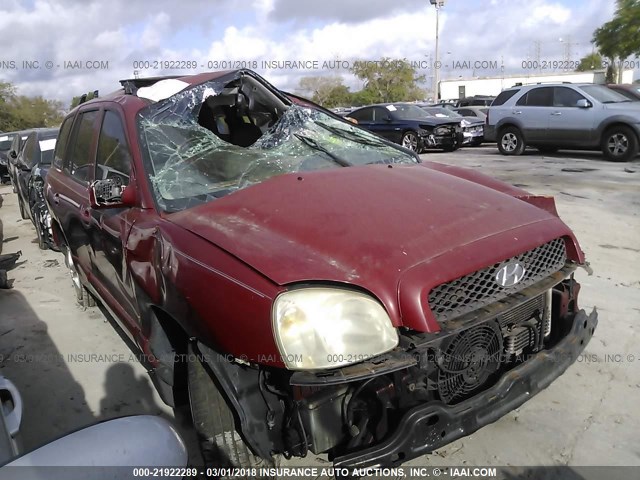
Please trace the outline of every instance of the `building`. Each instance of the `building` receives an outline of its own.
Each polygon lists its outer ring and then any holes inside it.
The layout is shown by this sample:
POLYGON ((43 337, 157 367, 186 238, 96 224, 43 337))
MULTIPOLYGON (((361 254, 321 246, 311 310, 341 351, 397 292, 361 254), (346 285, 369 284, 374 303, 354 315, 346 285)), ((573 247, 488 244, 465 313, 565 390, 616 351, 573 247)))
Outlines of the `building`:
MULTIPOLYGON (((484 95, 497 96, 503 89, 511 87, 518 83, 525 84, 563 82, 604 84, 606 71, 601 69, 587 72, 563 72, 544 74, 539 73, 523 75, 492 77, 479 77, 468 79, 459 79, 441 80, 440 89, 442 99, 457 99, 477 95, 484 95)), ((622 83, 632 83, 634 71, 629 69, 623 73, 622 83)))

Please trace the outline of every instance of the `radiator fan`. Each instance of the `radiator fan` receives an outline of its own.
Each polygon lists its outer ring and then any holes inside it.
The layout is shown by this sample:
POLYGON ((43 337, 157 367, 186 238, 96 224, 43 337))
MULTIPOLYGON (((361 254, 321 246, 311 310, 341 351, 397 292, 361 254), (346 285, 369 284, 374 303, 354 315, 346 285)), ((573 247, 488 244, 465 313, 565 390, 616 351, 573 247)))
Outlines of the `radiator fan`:
POLYGON ((453 337, 440 351, 438 358, 438 389, 441 399, 448 404, 453 404, 465 399, 484 385, 487 381, 499 368, 503 348, 502 336, 497 324, 493 322, 488 322, 481 325, 470 328, 453 337))

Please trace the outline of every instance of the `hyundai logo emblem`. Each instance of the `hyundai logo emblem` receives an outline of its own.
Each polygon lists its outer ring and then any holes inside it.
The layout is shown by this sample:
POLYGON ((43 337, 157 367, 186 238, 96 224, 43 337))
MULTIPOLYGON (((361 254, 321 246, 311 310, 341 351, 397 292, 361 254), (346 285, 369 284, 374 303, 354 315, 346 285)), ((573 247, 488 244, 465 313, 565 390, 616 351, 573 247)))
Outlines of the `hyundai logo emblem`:
POLYGON ((526 273, 524 266, 517 262, 506 262, 499 267, 495 275, 495 279, 498 284, 503 287, 509 287, 517 284, 523 279, 526 273))

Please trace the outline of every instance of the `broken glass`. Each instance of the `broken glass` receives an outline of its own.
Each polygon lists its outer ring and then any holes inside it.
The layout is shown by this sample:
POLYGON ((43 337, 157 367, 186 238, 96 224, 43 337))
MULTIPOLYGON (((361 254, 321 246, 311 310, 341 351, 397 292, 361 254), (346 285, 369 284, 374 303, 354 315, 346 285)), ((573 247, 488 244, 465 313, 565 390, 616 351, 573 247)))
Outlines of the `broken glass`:
POLYGON ((383 141, 378 137, 346 121, 337 118, 319 109, 284 102, 273 94, 271 89, 253 77, 249 88, 243 87, 242 76, 227 76, 189 88, 143 109, 138 118, 143 145, 146 150, 148 174, 159 206, 168 211, 176 211, 219 198, 281 174, 372 164, 419 163, 416 157, 383 141), (256 134, 258 138, 250 146, 240 146, 229 141, 225 121, 217 116, 212 128, 202 127, 199 117, 204 104, 223 106, 229 111, 239 112, 232 119, 256 134), (242 102, 249 107, 242 111, 232 102, 242 102))

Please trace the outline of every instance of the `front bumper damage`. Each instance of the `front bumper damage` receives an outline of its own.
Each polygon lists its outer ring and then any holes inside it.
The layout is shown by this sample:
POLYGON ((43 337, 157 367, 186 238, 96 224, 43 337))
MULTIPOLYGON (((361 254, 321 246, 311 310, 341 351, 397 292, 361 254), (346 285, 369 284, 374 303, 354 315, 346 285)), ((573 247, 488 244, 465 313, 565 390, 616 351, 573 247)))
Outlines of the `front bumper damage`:
POLYGON ((584 310, 578 311, 574 316, 570 332, 554 347, 536 354, 519 366, 509 371, 491 388, 467 400, 452 406, 448 406, 440 402, 431 402, 415 407, 406 413, 392 435, 384 441, 372 447, 335 458, 334 465, 341 468, 363 468, 377 466, 393 466, 431 452, 465 436, 470 435, 482 427, 492 423, 524 403, 544 389, 563 373, 577 359, 588 343, 598 323, 598 315, 595 309, 588 316, 584 310))

